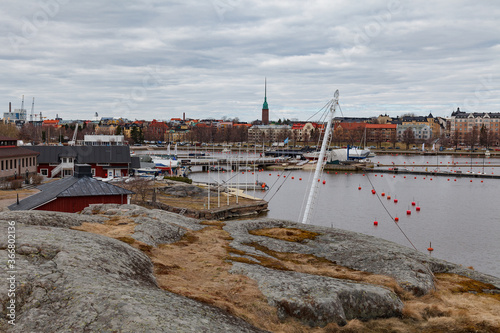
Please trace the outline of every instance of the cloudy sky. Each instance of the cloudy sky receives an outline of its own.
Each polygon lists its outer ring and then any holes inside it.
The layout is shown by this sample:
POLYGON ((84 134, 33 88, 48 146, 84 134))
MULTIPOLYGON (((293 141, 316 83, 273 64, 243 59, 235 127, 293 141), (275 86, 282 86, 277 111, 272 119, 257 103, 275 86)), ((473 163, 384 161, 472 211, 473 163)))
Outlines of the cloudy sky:
POLYGON ((22 94, 29 113, 35 96, 35 112, 53 119, 57 114, 64 119, 90 119, 97 111, 100 116, 166 120, 174 117, 207 118, 237 117, 245 121, 260 119, 264 92, 264 81, 267 76, 267 93, 271 120, 282 118, 310 119, 339 89, 343 116, 367 117, 385 113, 395 116, 410 112, 420 115, 448 116, 458 107, 465 111, 500 112, 500 6, 496 0, 471 1, 453 0, 416 1, 376 0, 354 1, 342 0, 288 1, 258 0, 85 0, 37 0, 3 1, 0 10, 0 74, 0 104, 6 113, 10 101, 14 108, 20 108, 22 94))

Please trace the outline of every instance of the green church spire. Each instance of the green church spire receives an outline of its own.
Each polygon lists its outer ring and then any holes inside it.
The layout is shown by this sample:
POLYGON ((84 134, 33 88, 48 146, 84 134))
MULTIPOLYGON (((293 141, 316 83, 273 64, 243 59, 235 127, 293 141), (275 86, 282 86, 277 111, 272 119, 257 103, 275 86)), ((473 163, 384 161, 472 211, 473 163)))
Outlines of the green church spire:
POLYGON ((267 78, 265 78, 265 97, 263 105, 263 109, 267 109, 266 110, 268 109, 267 96, 267 78))

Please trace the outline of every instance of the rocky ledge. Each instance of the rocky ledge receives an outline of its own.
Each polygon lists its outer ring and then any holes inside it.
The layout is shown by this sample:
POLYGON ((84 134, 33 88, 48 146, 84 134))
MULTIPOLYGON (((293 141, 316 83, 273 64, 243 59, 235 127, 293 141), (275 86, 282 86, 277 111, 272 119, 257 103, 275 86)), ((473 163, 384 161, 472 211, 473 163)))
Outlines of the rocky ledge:
MULTIPOLYGON (((188 298, 160 288, 150 255, 154 249, 178 242, 194 232, 198 232, 208 227, 202 221, 159 210, 151 210, 133 205, 96 205, 86 209, 80 214, 71 214, 33 211, 0 213, 0 229, 2 235, 7 235, 10 220, 15 222, 16 252, 15 293, 15 326, 9 325, 8 307, 12 299, 6 281, 0 291, 1 316, 0 331, 13 332, 92 332, 96 331, 125 332, 264 332, 266 325, 243 319, 228 308, 221 309, 196 299, 201 297, 188 298), (134 230, 127 242, 96 234, 70 229, 83 224, 97 225, 122 219, 129 221, 134 230), (128 244, 135 241, 144 244, 144 252, 128 244)), ((363 321, 404 316, 404 300, 400 297, 405 292, 418 296, 429 294, 435 287, 434 273, 451 273, 471 278, 485 286, 483 292, 493 294, 500 292, 500 279, 425 255, 391 242, 343 230, 299 224, 287 221, 268 219, 242 221, 229 221, 224 223, 223 232, 228 233, 226 262, 231 263, 230 274, 244 276, 253 281, 281 321, 296 320, 307 329, 334 324, 342 326, 355 319, 363 321), (364 276, 374 274, 395 281, 395 287, 388 283, 373 284, 363 280, 338 277, 305 269, 293 269, 278 262, 284 255, 305 257, 307 262, 319 262, 334 270, 341 267, 364 276), (284 233, 272 234, 281 229, 284 233)), ((0 240, 0 257, 5 264, 8 258, 8 238, 3 236, 0 240)), ((5 269, 0 271, 0 280, 5 282, 12 274, 5 269)))

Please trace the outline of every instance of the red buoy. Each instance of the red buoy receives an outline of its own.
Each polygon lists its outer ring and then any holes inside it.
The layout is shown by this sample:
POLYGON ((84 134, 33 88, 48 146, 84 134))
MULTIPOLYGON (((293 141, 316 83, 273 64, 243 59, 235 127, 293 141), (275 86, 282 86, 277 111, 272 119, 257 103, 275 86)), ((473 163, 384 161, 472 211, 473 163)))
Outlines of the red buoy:
POLYGON ((375 194, 377 192, 373 189, 371 190, 372 194, 375 194))
POLYGON ((420 206, 417 206, 416 209, 416 211, 420 211, 420 206))
POLYGON ((387 200, 390 200, 391 198, 391 196, 389 194, 387 197, 387 200))
POLYGON ((411 204, 413 206, 415 206, 416 204, 413 200, 411 204))
POLYGON ((323 180, 323 184, 327 183, 325 182, 327 181, 323 180))
POLYGON ((431 245, 431 241, 429 247, 427 250, 430 252, 432 252, 434 250, 431 245))
POLYGON ((361 190, 361 187, 359 185, 358 190, 361 190))
POLYGON ((373 223, 376 227, 378 225, 378 221, 374 221, 373 223))
POLYGON ((411 215, 411 210, 407 210, 407 215, 411 215))
POLYGON ((293 175, 291 178, 292 179, 294 179, 293 175))
POLYGON ((395 219, 395 222, 397 222, 399 221, 399 217, 395 217, 394 221, 395 219))
POLYGON ((394 200, 394 203, 398 203, 398 199, 396 197, 394 200))
POLYGON ((385 196, 385 192, 383 192, 382 191, 381 196, 385 196))
POLYGON ((271 176, 271 173, 268 175, 271 176))
POLYGON ((302 180, 302 178, 299 178, 299 180, 302 180))

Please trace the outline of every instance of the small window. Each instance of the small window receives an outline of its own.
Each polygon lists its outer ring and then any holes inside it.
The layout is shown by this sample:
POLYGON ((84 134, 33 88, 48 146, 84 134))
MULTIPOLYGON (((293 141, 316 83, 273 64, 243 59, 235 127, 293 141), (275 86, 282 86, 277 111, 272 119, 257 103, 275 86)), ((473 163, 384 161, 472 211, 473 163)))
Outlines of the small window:
POLYGON ((4 162, 2 159, 1 164, 1 170, 4 170, 4 162))
POLYGON ((92 176, 95 176, 96 170, 95 168, 91 168, 91 172, 92 176))
POLYGON ((40 172, 42 176, 48 176, 48 169, 40 169, 40 172))

